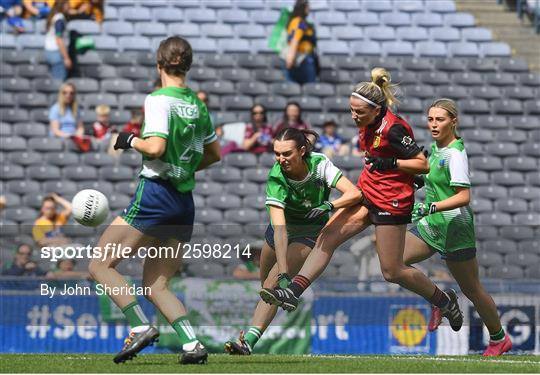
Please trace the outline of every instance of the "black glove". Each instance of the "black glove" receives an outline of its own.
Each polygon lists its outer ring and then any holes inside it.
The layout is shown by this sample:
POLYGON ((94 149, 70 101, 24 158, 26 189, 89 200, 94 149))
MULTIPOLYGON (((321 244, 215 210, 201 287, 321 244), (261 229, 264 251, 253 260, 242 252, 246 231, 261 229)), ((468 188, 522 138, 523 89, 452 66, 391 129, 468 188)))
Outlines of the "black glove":
POLYGON ((122 149, 126 150, 131 148, 131 142, 135 136, 135 134, 130 132, 120 132, 114 145, 114 150, 122 149))
POLYGON ((422 175, 415 175, 414 177, 413 186, 415 190, 418 190, 424 187, 425 184, 424 179, 422 175))
POLYGON ((279 288, 284 289, 286 289, 291 282, 291 280, 288 274, 284 273, 280 273, 279 275, 278 273, 278 284, 279 288))
POLYGON ((371 164, 371 167, 369 169, 370 172, 379 171, 384 171, 394 169, 398 168, 397 167, 397 159, 393 157, 392 158, 388 158, 376 157, 369 156, 365 158, 365 164, 371 164))

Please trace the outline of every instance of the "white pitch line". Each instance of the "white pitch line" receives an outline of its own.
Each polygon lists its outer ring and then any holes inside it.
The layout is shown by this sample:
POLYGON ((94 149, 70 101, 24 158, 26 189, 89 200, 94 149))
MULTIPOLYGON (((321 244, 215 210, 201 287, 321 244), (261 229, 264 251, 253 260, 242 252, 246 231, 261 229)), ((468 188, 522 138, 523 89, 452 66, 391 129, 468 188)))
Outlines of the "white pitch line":
POLYGON ((536 364, 540 366, 540 362, 532 361, 509 360, 499 359, 488 359, 460 358, 440 358, 417 356, 370 356, 356 355, 358 356, 350 355, 309 355, 307 356, 316 357, 328 358, 349 359, 356 358, 358 359, 363 358, 374 359, 389 358, 396 359, 428 361, 437 361, 460 362, 489 363, 495 363, 518 364, 536 364))

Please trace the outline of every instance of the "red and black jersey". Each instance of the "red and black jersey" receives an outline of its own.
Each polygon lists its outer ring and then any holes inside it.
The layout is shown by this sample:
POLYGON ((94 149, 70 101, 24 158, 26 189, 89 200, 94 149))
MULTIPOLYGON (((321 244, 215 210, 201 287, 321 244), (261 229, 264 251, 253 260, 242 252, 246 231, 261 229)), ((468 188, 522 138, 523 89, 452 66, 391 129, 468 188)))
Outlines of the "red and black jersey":
MULTIPOLYGON (((360 175, 357 185, 362 190, 364 197, 377 207, 394 215, 410 215, 414 202, 414 195, 413 182, 414 176, 398 170, 378 171, 370 172, 366 166, 360 175)), ((410 125, 403 119, 387 109, 382 119, 374 124, 360 130, 359 136, 361 149, 366 152, 366 156, 393 157, 400 159, 410 159, 422 151, 416 143, 410 125)))

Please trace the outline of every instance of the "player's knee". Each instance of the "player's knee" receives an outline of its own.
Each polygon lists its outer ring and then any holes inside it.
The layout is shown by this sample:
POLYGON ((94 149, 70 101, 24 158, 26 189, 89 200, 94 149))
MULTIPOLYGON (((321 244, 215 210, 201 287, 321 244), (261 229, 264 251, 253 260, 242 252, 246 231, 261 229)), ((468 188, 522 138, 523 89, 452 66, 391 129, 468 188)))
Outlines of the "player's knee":
POLYGON ((383 276, 386 281, 393 283, 399 284, 402 278, 401 272, 399 269, 389 268, 383 268, 382 271, 383 276))
POLYGON ((94 259, 89 263, 88 270, 91 276, 94 280, 98 280, 98 276, 108 269, 109 268, 115 268, 110 264, 112 263, 102 261, 99 259, 94 259))

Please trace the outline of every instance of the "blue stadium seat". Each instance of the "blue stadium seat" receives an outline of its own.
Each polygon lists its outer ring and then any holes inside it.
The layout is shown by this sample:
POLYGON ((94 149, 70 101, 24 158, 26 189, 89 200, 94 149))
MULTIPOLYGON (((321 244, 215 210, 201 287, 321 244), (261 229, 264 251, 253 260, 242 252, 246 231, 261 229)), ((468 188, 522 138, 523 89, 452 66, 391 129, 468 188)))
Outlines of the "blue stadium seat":
POLYGON ((498 184, 504 186, 517 186, 524 185, 524 177, 522 173, 513 171, 505 171, 503 172, 493 172, 492 177, 493 183, 498 184))
POLYGON ((368 11, 379 13, 386 12, 390 12, 394 11, 394 8, 391 0, 381 0, 374 2, 370 1, 364 2, 364 8, 368 11))
POLYGON ((27 123, 17 123, 13 126, 15 134, 26 138, 37 137, 47 137, 49 129, 49 125, 44 124, 35 122, 29 122, 27 123))
POLYGON ((449 13, 444 15, 444 22, 447 26, 451 27, 455 27, 462 28, 471 27, 475 26, 475 20, 473 15, 469 13, 449 13))
MULTIPOLYGON (((462 86, 446 86, 437 86, 436 89, 437 97, 450 98, 456 100, 467 98, 469 94, 466 88, 462 86)), ((459 128, 463 128, 463 124, 460 120, 459 128)))
POLYGON ((359 55, 380 56, 382 52, 380 43, 370 40, 364 41, 357 41, 351 42, 350 46, 353 53, 353 55, 359 55))
POLYGON ((491 143, 486 146, 486 152, 493 155, 500 156, 513 156, 519 154, 519 150, 518 146, 514 143, 504 142, 497 143, 491 143))
POLYGON ((222 99, 222 104, 226 110, 248 110, 253 106, 253 101, 251 97, 242 95, 225 95, 222 99))
POLYGON ((525 226, 534 226, 538 227, 540 224, 540 213, 536 212, 521 212, 523 213, 516 214, 514 217, 514 222, 516 225, 525 226))
POLYGON ((490 278, 505 279, 522 279, 524 274, 524 273, 521 267, 509 265, 501 265, 497 266, 490 267, 488 274, 490 278))
POLYGON ((396 39, 396 35, 394 29, 395 28, 383 26, 371 26, 365 28, 364 31, 366 38, 371 40, 378 41, 393 41, 396 39))
POLYGON ((101 82, 101 90, 105 92, 116 93, 120 94, 125 93, 132 93, 134 90, 133 81, 128 79, 118 78, 119 79, 105 80, 101 82))
POLYGON ((437 27, 443 24, 443 19, 441 15, 440 14, 432 13, 417 13, 412 15, 412 23, 417 26, 424 27, 437 27))
POLYGON ((234 37, 233 29, 231 25, 227 24, 215 23, 217 24, 210 24, 206 25, 202 28, 206 37, 211 38, 219 39, 220 38, 226 38, 230 39, 234 37))
POLYGON ((520 73, 518 79, 520 84, 524 86, 540 87, 540 74, 531 72, 529 73, 523 72, 525 73, 520 73))
POLYGON ((481 156, 477 157, 471 157, 470 162, 471 167, 475 169, 487 171, 494 171, 501 170, 503 165, 501 159, 497 157, 492 156, 486 157, 488 156, 481 156))
POLYGON ((64 177, 71 180, 76 181, 97 180, 98 176, 97 169, 94 167, 83 165, 77 165, 73 166, 68 166, 64 168, 63 173, 64 177))
POLYGON ((261 95, 254 98, 254 103, 258 103, 263 105, 267 110, 272 111, 282 111, 285 107, 287 105, 287 101, 286 97, 277 95, 261 95))
POLYGON ((151 19, 151 14, 149 9, 144 7, 122 7, 119 11, 119 15, 123 20, 128 21, 147 21, 151 19))
MULTIPOLYGON (((244 224, 249 224, 256 223, 259 219, 259 215, 257 210, 247 208, 243 209, 238 210, 238 209, 229 210, 225 211, 224 218, 227 222, 230 222, 244 224)), ((262 211, 264 215, 266 215, 266 212, 262 211)))
POLYGON ((540 158, 540 143, 526 143, 521 145, 521 151, 526 155, 531 156, 536 158, 540 158))
MULTIPOLYGON (((168 25, 168 35, 179 35, 183 37, 190 38, 188 37, 200 38, 201 32, 199 24, 193 23, 177 23, 175 22, 168 25)), ((193 41, 189 40, 194 48, 193 41)))
POLYGON ((6 78, 8 77, 2 77, 0 81, 0 86, 3 91, 14 92, 27 92, 31 91, 31 86, 29 80, 24 78, 16 77, 6 78))
POLYGON ((490 226, 497 226, 512 225, 512 220, 511 215, 506 213, 498 212, 493 212, 489 213, 482 213, 476 216, 477 220, 476 220, 478 224, 483 225, 490 226))
POLYGON ((525 100, 534 99, 536 96, 535 91, 530 87, 516 86, 514 87, 509 87, 504 89, 504 91, 506 98, 511 99, 525 100))
POLYGON ((499 199, 495 201, 495 209, 499 211, 513 214, 527 212, 528 208, 528 204, 525 200, 518 198, 502 198, 504 199, 499 199))
POLYGON ((95 21, 91 20, 79 20, 75 19, 70 21, 67 25, 68 25, 68 30, 75 30, 80 33, 84 35, 96 35, 101 33, 100 27, 95 21))
POLYGON ((423 42, 416 42, 416 56, 433 57, 448 57, 448 52, 445 43, 441 42, 433 41, 427 41, 423 42))
POLYGON ((141 36, 121 36, 118 40, 118 45, 125 51, 146 51, 151 49, 151 43, 149 38, 141 36))
MULTIPOLYGON (((92 65, 86 66, 82 66, 81 68, 83 76, 86 77, 96 79, 113 78, 117 77, 116 68, 113 66, 102 64, 94 66, 92 65)), ((86 104, 86 99, 85 102, 86 104)))
POLYGON ((255 39, 260 38, 266 40, 267 36, 265 29, 262 25, 254 25, 238 24, 234 26, 234 34, 236 38, 247 39, 255 39))
POLYGON ((358 10, 361 6, 359 0, 334 0, 330 2, 334 10, 349 13, 349 12, 358 10))
POLYGON ((19 76, 26 78, 40 78, 40 77, 44 78, 48 77, 49 73, 49 67, 43 64, 36 65, 32 64, 33 65, 23 65, 18 67, 17 72, 19 76))
POLYGON ((258 194, 259 192, 259 188, 257 184, 248 182, 242 182, 238 183, 233 181, 232 183, 228 183, 225 187, 225 191, 230 194, 242 197, 258 194))
POLYGON ((317 43, 317 48, 321 53, 331 55, 349 55, 350 51, 348 44, 344 41, 328 41, 324 40, 317 43))
POLYGON ((5 208, 5 217, 13 221, 20 223, 25 223, 34 222, 38 216, 39 212, 38 210, 26 207, 22 207, 18 208, 5 208))
POLYGON ((462 113, 471 114, 487 114, 491 113, 491 109, 488 102, 482 99, 474 99, 470 100, 461 100, 457 102, 462 113))
MULTIPOLYGON (((266 68, 268 64, 267 60, 264 56, 249 54, 242 54, 238 56, 237 63, 239 67, 251 69, 258 68, 266 68)), ((253 27, 257 27, 259 25, 253 25, 253 27)), ((241 25, 240 26, 245 27, 241 25)))
POLYGON ((167 34, 167 28, 165 24, 157 22, 139 22, 135 24, 135 32, 143 36, 147 36, 151 37, 155 36, 159 36, 164 38, 167 34))
POLYGON ((18 151, 22 151, 27 150, 27 143, 25 139, 21 137, 15 136, 11 136, 13 137, 3 137, 1 142, 0 143, 0 151, 7 152, 18 151))
POLYGON ((223 210, 228 209, 237 209, 241 207, 241 199, 237 195, 225 194, 222 193, 218 195, 213 195, 206 198, 207 207, 219 209, 223 210))
POLYGON ((516 80, 514 75, 510 73, 501 73, 498 72, 494 73, 487 73, 485 76, 486 83, 489 84, 497 86, 513 86, 516 84, 516 80))
POLYGON ((62 167, 79 164, 79 158, 78 154, 70 152, 50 152, 45 155, 45 160, 47 164, 56 165, 54 166, 62 167))
POLYGON ((363 39, 363 32, 362 28, 354 26, 333 26, 332 29, 332 33, 338 40, 347 41, 352 41, 356 40, 363 39))
POLYGON ((348 18, 349 24, 357 26, 365 27, 374 26, 380 25, 380 22, 378 14, 374 12, 348 12, 348 18))
POLYGON ((474 42, 479 43, 492 41, 493 38, 492 31, 489 29, 481 27, 473 27, 471 28, 465 28, 461 31, 462 37, 465 41, 470 42, 474 42))
MULTIPOLYGON (((220 9, 217 14, 218 19, 222 22, 228 24, 232 24, 236 25, 241 24, 249 24, 250 20, 248 12, 240 9, 220 9)), ((237 35, 237 37, 239 36, 241 35, 237 35)))
POLYGON ((218 182, 214 181, 210 182, 205 182, 196 184, 195 191, 195 192, 204 196, 218 195, 222 193, 224 191, 224 187, 218 182))
POLYGON ((251 71, 247 69, 237 68, 224 68, 222 69, 221 70, 221 78, 224 80, 234 81, 235 82, 240 81, 251 82, 251 71))
POLYGON ((257 24, 270 25, 274 25, 279 18, 280 14, 278 11, 274 10, 267 10, 263 11, 257 10, 252 10, 250 13, 250 17, 253 22, 257 24))
POLYGON ((315 19, 318 24, 323 25, 334 26, 338 26, 347 25, 347 19, 345 13, 339 12, 325 12, 323 13, 319 12, 315 14, 315 19))
POLYGON ((524 108, 525 112, 529 115, 536 115, 534 116, 540 115, 540 99, 535 99, 537 100, 527 100, 524 104, 524 108))
MULTIPOLYGON (((109 183, 111 187, 111 189, 119 193, 125 194, 131 196, 134 194, 138 185, 138 182, 134 181, 124 181, 116 183, 115 182, 114 187, 113 187, 112 183, 109 183)), ((100 183, 104 183, 102 180, 100 183)))
POLYGON ((129 35, 133 35, 134 31, 133 24, 129 22, 121 21, 111 21, 105 20, 102 27, 106 35, 115 36, 129 35))
POLYGON ((395 28, 405 26, 411 26, 411 17, 408 13, 402 12, 393 12, 391 13, 385 13, 381 14, 380 18, 381 22, 387 26, 390 26, 395 28))
POLYGON ((511 51, 510 47, 507 43, 499 42, 489 42, 485 43, 480 43, 480 51, 483 57, 507 57, 511 56, 511 51))
POLYGON ((183 11, 180 9, 168 7, 159 7, 152 10, 153 15, 153 19, 157 22, 164 23, 169 23, 178 22, 179 20, 183 20, 183 11))
POLYGON ((249 181, 257 183, 266 183, 267 176, 269 171, 265 168, 248 168, 243 171, 243 178, 245 181, 249 181))
POLYGON ((415 56, 415 50, 411 42, 403 41, 386 41, 382 43, 382 50, 384 55, 389 56, 415 56))
POLYGON ((278 82, 283 81, 284 77, 282 72, 280 70, 276 69, 256 69, 254 72, 254 78, 259 81, 266 82, 278 82))
POLYGON ((16 43, 20 48, 24 50, 37 49, 43 49, 45 39, 44 35, 38 34, 21 34, 16 39, 16 43))
POLYGON ((450 53, 453 57, 476 57, 480 56, 480 51, 475 43, 469 42, 450 42, 448 45, 448 49, 450 53))
POLYGON ((477 255, 478 263, 482 266, 487 267, 498 266, 503 264, 504 263, 503 258, 500 254, 496 253, 489 251, 491 252, 479 252, 477 255))
POLYGON ((99 168, 99 174, 101 179, 106 180, 113 182, 131 180, 136 179, 137 174, 133 172, 133 169, 127 166, 103 166, 99 168))
POLYGON ((69 80, 76 86, 78 94, 90 93, 99 91, 99 85, 97 80, 89 78, 73 78, 69 80))
POLYGON ((217 23, 217 18, 215 10, 211 9, 188 9, 184 11, 184 16, 192 22, 197 23, 217 23))
POLYGON ((493 205, 491 201, 492 200, 481 198, 474 198, 470 200, 470 205, 476 215, 478 213, 488 212, 492 212, 493 210, 493 205))
MULTIPOLYGON (((500 98, 502 95, 502 91, 499 87, 493 86, 479 85, 471 88, 471 95, 473 98, 490 100, 500 98)), ((467 75, 472 74, 476 74, 480 75, 480 73, 463 73, 467 75)))
POLYGON ((221 223, 223 222, 223 215, 221 211, 219 210, 208 208, 202 208, 204 209, 199 209, 195 211, 195 222, 204 224, 221 223))
POLYGON ((55 181, 48 181, 44 182, 43 187, 43 192, 48 193, 55 192, 62 196, 72 196, 76 194, 78 190, 80 190, 76 183, 72 181, 62 180, 57 180, 55 181))
POLYGON ((259 95, 267 94, 268 92, 272 92, 266 84, 262 82, 252 81, 243 81, 241 82, 237 82, 235 86, 237 91, 241 94, 254 96, 259 95))
POLYGON ((505 129, 503 130, 499 130, 495 132, 495 140, 497 140, 501 142, 512 142, 519 143, 524 142, 528 139, 526 131, 509 129, 505 129))
POLYGON ((42 165, 40 166, 29 166, 26 170, 26 174, 28 178, 40 181, 51 180, 57 180, 61 178, 61 171, 58 167, 51 165, 46 166, 42 165))
POLYGON ((412 42, 425 41, 429 39, 429 36, 426 28, 420 27, 408 26, 403 27, 397 27, 396 33, 400 38, 401 40, 406 41, 412 42))
POLYGON ((120 106, 125 110, 130 108, 134 108, 138 109, 142 107, 143 106, 145 101, 146 95, 142 94, 132 94, 127 93, 123 94, 118 95, 120 106))

